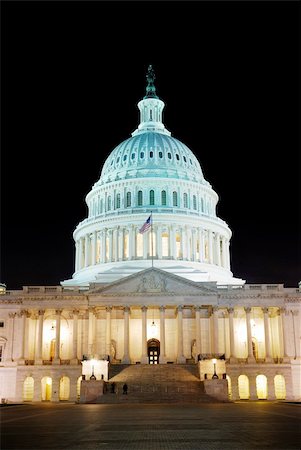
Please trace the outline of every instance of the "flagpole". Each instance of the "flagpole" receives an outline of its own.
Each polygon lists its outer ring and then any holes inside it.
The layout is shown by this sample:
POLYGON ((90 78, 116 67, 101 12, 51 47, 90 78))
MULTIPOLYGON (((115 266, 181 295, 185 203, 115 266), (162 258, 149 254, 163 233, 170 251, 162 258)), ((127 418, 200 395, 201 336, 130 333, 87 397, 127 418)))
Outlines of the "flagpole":
POLYGON ((153 238, 152 223, 152 210, 151 212, 151 217, 150 215, 151 219, 151 250, 152 256, 151 254, 152 267, 153 269, 153 238))

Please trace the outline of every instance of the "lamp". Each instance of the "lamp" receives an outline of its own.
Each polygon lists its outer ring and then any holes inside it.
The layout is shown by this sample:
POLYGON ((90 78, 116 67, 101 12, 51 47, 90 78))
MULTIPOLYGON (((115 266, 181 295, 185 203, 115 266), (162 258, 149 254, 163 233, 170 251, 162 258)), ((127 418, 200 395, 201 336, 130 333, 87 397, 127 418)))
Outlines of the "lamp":
POLYGON ((91 360, 92 372, 92 373, 90 377, 90 380, 96 380, 96 376, 94 374, 94 365, 96 361, 93 359, 91 360))
POLYGON ((216 367, 217 359, 213 358, 215 359, 212 359, 213 364, 214 368, 214 373, 212 377, 212 379, 217 379, 219 378, 216 372, 216 367))

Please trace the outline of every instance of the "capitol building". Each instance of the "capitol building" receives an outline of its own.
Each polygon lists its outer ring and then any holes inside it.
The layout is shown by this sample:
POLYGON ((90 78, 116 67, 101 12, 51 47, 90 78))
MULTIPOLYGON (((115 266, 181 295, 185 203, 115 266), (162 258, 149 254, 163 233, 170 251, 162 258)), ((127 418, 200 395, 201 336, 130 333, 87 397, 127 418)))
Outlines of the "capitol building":
MULTIPOLYGON (((199 161, 188 147, 170 134, 163 124, 164 103, 156 94, 154 70, 149 66, 145 96, 139 102, 140 122, 136 130, 110 153, 103 166, 100 177, 86 196, 87 217, 78 224, 73 233, 75 249, 74 273, 71 278, 61 282, 59 286, 23 286, 23 290, 10 290, 2 284, 0 294, 0 397, 2 402, 43 401, 75 401, 79 400, 81 380, 92 376, 109 382, 117 376, 122 380, 122 373, 143 374, 142 368, 149 370, 186 369, 196 374, 200 385, 214 376, 226 380, 228 400, 301 400, 301 294, 298 288, 288 288, 280 284, 250 284, 232 274, 230 257, 231 231, 227 223, 216 215, 218 196, 204 176, 199 161)), ((130 399, 131 383, 125 378, 128 384, 130 399)))

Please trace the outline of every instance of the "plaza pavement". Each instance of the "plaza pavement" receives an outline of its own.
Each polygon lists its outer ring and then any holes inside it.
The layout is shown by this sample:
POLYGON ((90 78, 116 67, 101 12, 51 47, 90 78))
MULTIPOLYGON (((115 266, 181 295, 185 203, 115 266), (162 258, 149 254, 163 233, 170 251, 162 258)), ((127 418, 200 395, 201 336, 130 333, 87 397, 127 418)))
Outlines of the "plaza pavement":
POLYGON ((237 450, 269 449, 273 450, 284 449, 301 449, 301 404, 274 402, 236 402, 238 403, 186 404, 139 404, 113 405, 60 403, 56 404, 50 403, 7 406, 1 408, 1 450, 15 449, 22 450, 54 449, 59 450, 94 450, 98 449, 123 450, 199 450, 222 450, 226 449, 237 450))

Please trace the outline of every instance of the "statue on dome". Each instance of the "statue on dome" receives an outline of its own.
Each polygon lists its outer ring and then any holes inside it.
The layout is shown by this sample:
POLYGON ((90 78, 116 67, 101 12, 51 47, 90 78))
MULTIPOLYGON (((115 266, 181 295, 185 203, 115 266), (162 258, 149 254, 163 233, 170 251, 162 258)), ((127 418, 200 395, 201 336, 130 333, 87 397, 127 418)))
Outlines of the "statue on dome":
POLYGON ((154 69, 153 69, 152 65, 149 65, 148 70, 146 77, 148 83, 146 89, 146 96, 143 98, 158 98, 156 95, 156 89, 154 85, 155 77, 154 69))

